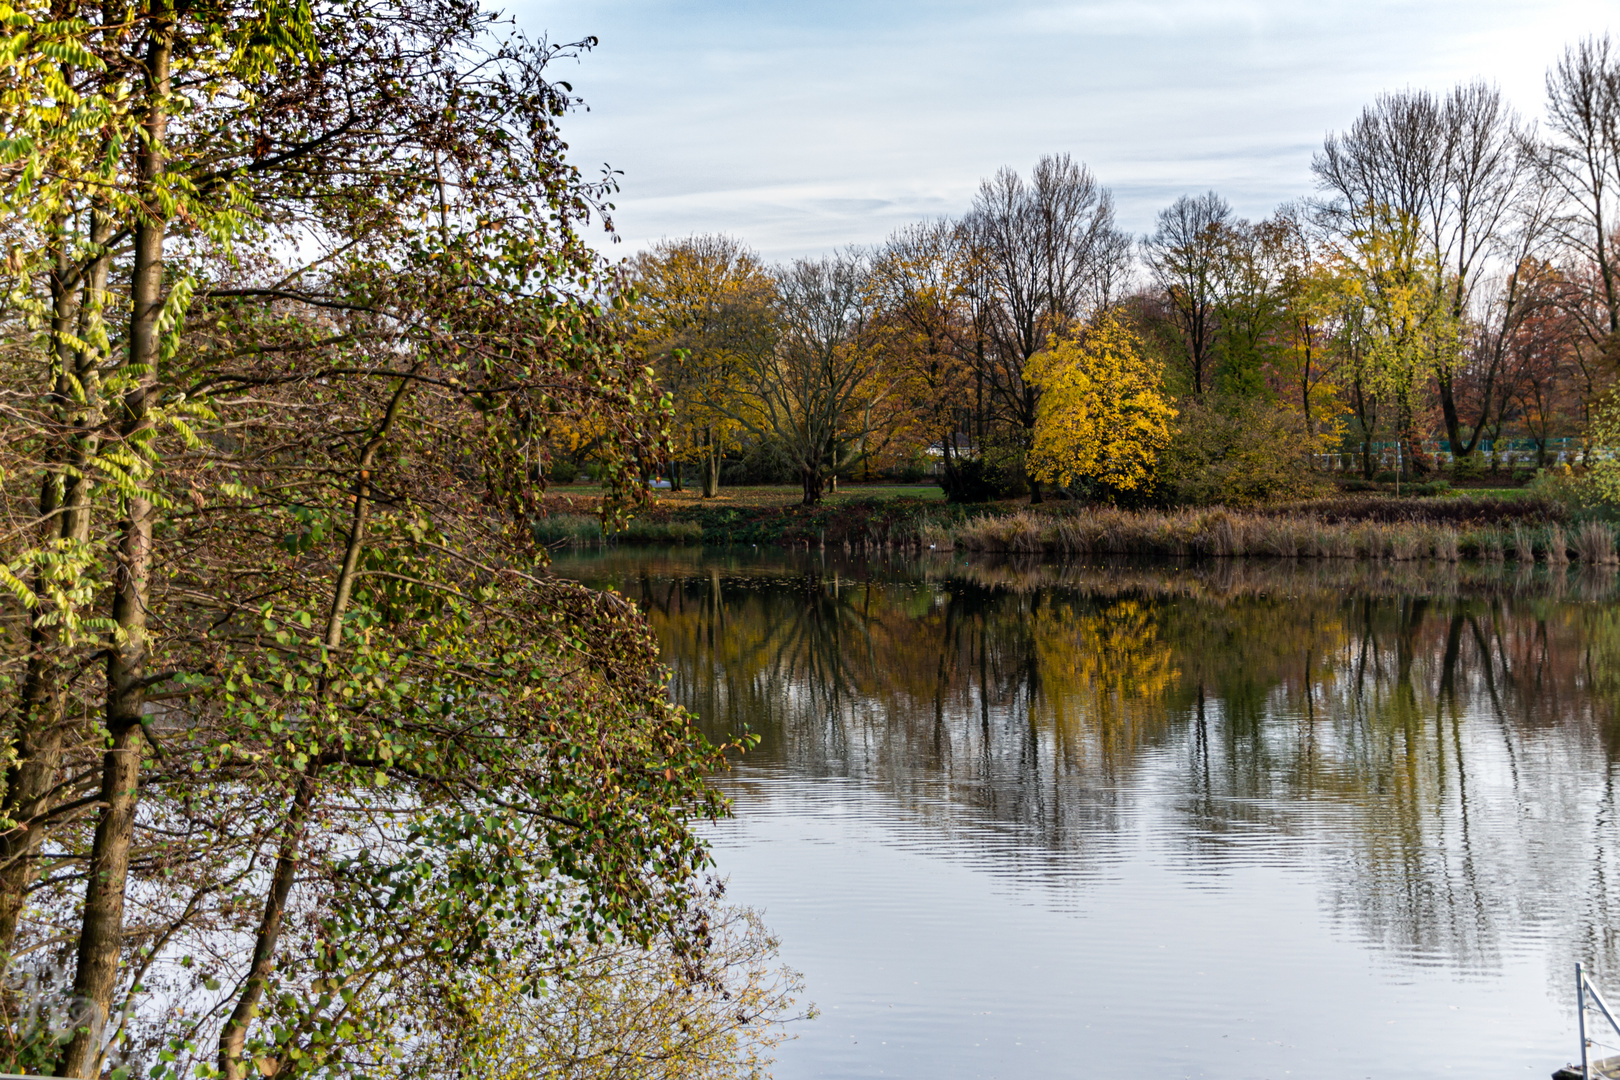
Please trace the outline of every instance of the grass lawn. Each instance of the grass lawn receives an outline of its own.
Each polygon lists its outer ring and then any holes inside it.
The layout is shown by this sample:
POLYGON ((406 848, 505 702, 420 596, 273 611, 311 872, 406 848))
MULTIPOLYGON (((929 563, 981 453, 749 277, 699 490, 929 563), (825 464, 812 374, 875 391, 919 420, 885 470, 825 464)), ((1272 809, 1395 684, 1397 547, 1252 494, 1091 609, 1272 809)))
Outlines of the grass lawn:
MULTIPOLYGON (((945 497, 943 489, 936 484, 874 484, 868 485, 849 484, 841 486, 839 492, 824 497, 835 502, 848 499, 873 498, 907 498, 934 501, 943 501, 945 497)), ((794 489, 797 498, 803 494, 794 489)))

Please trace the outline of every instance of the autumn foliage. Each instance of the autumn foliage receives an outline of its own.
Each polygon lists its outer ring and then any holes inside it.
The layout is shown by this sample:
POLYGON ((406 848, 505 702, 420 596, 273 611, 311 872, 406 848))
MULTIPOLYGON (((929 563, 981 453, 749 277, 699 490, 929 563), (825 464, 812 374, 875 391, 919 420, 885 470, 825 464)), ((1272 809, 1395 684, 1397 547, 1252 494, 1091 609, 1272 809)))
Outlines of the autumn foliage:
POLYGON ((1158 453, 1169 443, 1175 411, 1164 394, 1160 364, 1145 354, 1140 338, 1112 312, 1104 311, 1073 333, 1060 336, 1030 362, 1030 379, 1042 391, 1030 458, 1036 477, 1067 488, 1082 480, 1092 480, 1103 490, 1133 491, 1151 482, 1158 453))

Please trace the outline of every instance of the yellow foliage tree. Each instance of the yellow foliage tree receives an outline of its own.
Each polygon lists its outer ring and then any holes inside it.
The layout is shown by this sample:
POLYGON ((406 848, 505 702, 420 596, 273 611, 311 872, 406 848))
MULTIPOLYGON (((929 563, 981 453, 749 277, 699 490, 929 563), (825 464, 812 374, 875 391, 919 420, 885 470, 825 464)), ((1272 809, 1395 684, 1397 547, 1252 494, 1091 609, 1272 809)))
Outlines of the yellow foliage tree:
POLYGON ((955 470, 958 438, 975 379, 969 362, 973 349, 972 294, 976 256, 963 229, 944 220, 913 225, 896 232, 876 255, 872 268, 871 285, 878 311, 874 321, 875 347, 882 356, 883 376, 892 388, 864 455, 868 463, 898 464, 930 445, 938 445, 947 474, 955 470))
POLYGON ((1030 461, 1036 479, 1066 486, 1087 478, 1114 490, 1137 490, 1151 479, 1159 452, 1170 442, 1170 422, 1177 414, 1163 390, 1162 365, 1147 354, 1136 334, 1110 311, 1103 311, 1076 332, 1061 336, 1030 361, 1030 380, 1042 390, 1030 461))
MULTIPOLYGON (((672 447, 675 460, 698 463, 704 497, 717 495, 722 455, 739 444, 742 426, 736 418, 743 392, 741 377, 753 357, 771 350, 774 337, 772 317, 773 280, 758 257, 736 239, 711 235, 661 242, 632 262, 636 301, 631 309, 633 346, 655 370, 673 405, 672 447)), ((679 469, 671 477, 679 487, 679 469)))
POLYGON ((1463 324, 1451 306, 1456 284, 1427 245, 1420 222, 1386 206, 1370 206, 1365 212, 1368 225, 1345 234, 1332 253, 1331 267, 1339 292, 1339 303, 1346 313, 1345 334, 1352 344, 1346 372, 1367 393, 1388 400, 1394 407, 1398 440, 1403 448, 1402 471, 1418 460, 1424 392, 1432 379, 1453 367, 1460 361, 1463 324))

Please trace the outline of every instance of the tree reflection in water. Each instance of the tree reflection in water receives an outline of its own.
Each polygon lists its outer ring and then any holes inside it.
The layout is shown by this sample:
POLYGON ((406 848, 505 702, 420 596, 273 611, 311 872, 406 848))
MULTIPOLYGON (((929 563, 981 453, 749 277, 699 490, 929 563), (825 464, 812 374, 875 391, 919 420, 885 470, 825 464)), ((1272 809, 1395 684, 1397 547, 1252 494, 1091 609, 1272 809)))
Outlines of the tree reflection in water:
POLYGON ((613 583, 648 613, 672 667, 672 694, 716 734, 753 729, 763 740, 748 764, 801 776, 853 778, 889 791, 921 817, 964 836, 1012 828, 1017 843, 998 843, 995 858, 1080 881, 1123 856, 1133 819, 1153 808, 1173 815, 1154 832, 1191 871, 1216 875, 1235 858, 1324 867, 1328 905, 1362 933, 1417 961, 1486 969, 1523 936, 1556 941, 1553 986, 1562 988, 1564 960, 1583 959, 1619 983, 1615 927, 1615 756, 1620 747, 1620 607, 1612 574, 1517 573, 1430 564, 1229 563, 1191 567, 974 564, 947 557, 872 563, 837 559, 613 552, 562 563, 563 571, 613 583))

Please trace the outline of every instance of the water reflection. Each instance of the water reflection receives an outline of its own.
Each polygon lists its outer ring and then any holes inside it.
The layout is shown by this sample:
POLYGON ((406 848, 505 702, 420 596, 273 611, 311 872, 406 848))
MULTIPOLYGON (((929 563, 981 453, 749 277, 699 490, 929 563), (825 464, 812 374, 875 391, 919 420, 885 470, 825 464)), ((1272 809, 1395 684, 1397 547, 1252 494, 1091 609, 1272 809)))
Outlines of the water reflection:
POLYGON ((1620 746, 1620 611, 1613 574, 1510 573, 1475 567, 1230 564, 1207 567, 979 565, 949 558, 870 564, 817 557, 744 558, 691 554, 611 553, 565 567, 615 586, 645 609, 664 643, 676 697, 718 734, 754 729, 763 739, 748 766, 798 777, 845 777, 889 794, 924 822, 972 841, 1011 828, 1017 843, 995 842, 999 866, 1084 884, 1089 875, 1107 874, 1142 839, 1132 822, 1168 809, 1148 838, 1191 881, 1218 882, 1235 865, 1269 864, 1311 873, 1330 918, 1406 963, 1480 974, 1527 950, 1545 959, 1549 992, 1566 999, 1567 967, 1581 958, 1618 986, 1614 761, 1620 746))

